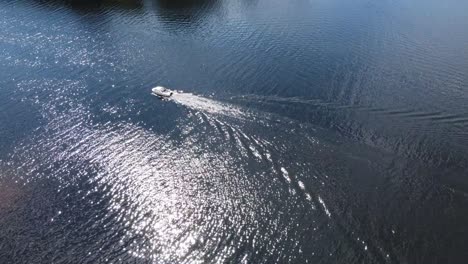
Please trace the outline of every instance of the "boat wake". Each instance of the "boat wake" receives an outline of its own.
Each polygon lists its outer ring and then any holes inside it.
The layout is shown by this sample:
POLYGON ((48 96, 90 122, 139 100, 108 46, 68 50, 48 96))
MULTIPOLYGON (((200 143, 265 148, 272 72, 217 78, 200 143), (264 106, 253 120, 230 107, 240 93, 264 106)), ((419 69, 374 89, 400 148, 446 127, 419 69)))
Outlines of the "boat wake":
MULTIPOLYGON (((323 140, 318 131, 289 119, 188 93, 174 93, 169 100, 189 109, 189 113, 180 117, 170 130, 158 133, 136 121, 116 118, 122 115, 131 113, 132 109, 115 107, 97 115, 86 102, 70 95, 78 94, 86 87, 81 83, 51 80, 44 82, 37 81, 21 84, 17 92, 28 102, 38 107, 44 117, 45 128, 18 145, 9 158, 13 163, 0 164, 24 181, 34 183, 48 180, 60 194, 67 194, 70 189, 78 189, 76 199, 66 200, 70 209, 81 205, 82 201, 90 201, 82 211, 94 216, 95 211, 104 212, 95 221, 112 230, 119 230, 117 250, 126 252, 132 258, 149 262, 155 261, 185 263, 213 258, 213 262, 224 262, 237 257, 236 249, 252 247, 251 238, 260 241, 273 256, 284 253, 274 251, 293 237, 297 237, 301 252, 320 251, 327 255, 338 250, 334 245, 343 241, 353 249, 365 251, 371 260, 382 259, 387 253, 383 244, 368 235, 353 218, 348 217, 348 212, 353 209, 359 210, 361 199, 354 199, 351 210, 346 200, 361 192, 361 186, 354 191, 354 180, 348 176, 347 171, 360 171, 359 175, 378 175, 384 173, 372 159, 355 155, 343 150, 344 142, 338 147, 323 140), (304 232, 312 234, 327 234, 313 243, 306 243, 301 236, 304 232), (35 94, 38 90, 29 87, 39 87, 43 94, 35 94), (90 187, 84 188, 82 182, 90 183, 90 187), (337 238, 329 241, 331 233, 337 238), (102 116, 108 117, 104 123, 102 116), (347 206, 343 212, 342 204, 347 206)), ((304 260, 311 256, 303 254, 297 258, 304 260)), ((58 223, 64 216, 54 217, 58 223)), ((150 115, 155 121, 160 115, 150 115)))
POLYGON ((176 103, 184 106, 194 110, 210 114, 229 116, 239 118, 245 118, 249 116, 247 112, 242 110, 241 108, 233 105, 208 98, 192 94, 193 93, 174 93, 171 98, 176 103))

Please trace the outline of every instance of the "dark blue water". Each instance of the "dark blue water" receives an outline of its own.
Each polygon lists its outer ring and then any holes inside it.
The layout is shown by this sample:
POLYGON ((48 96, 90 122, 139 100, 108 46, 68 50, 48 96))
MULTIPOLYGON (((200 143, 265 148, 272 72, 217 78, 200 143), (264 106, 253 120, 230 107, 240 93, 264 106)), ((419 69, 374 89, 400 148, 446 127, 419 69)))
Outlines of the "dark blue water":
POLYGON ((0 263, 466 263, 468 232, 468 2, 463 1, 277 0, 157 0, 73 1, 0 1, 0 263), (156 84, 181 91, 165 102, 149 94, 156 84))

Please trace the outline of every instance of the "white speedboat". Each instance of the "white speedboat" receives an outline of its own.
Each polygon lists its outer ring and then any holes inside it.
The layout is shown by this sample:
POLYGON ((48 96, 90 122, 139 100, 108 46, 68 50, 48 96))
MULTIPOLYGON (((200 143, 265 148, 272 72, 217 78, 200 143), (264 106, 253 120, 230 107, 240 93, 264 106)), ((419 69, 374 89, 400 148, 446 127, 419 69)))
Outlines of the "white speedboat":
POLYGON ((153 94, 158 96, 162 98, 167 98, 172 96, 174 92, 171 90, 161 86, 157 86, 157 87, 152 88, 152 92, 153 94))

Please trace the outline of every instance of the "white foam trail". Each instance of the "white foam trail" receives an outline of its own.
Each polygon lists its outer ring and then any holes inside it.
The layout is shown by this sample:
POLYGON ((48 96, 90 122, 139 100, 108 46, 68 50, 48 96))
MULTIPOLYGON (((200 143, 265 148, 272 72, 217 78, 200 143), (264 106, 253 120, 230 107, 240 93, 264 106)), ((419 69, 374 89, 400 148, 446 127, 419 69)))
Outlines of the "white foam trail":
POLYGON ((283 176, 289 184, 290 182, 291 184, 291 177, 290 179, 289 174, 287 170, 283 167, 280 168, 280 169, 283 174, 283 176))
POLYGON ((211 99, 189 93, 176 93, 172 96, 172 100, 177 103, 185 106, 192 109, 207 113, 214 114, 218 114, 230 116, 240 118, 245 118, 247 114, 238 107, 225 103, 224 103, 211 99))
POLYGON ((329 218, 331 218, 331 214, 322 198, 319 196, 318 195, 318 199, 320 203, 323 207, 326 214, 329 218))

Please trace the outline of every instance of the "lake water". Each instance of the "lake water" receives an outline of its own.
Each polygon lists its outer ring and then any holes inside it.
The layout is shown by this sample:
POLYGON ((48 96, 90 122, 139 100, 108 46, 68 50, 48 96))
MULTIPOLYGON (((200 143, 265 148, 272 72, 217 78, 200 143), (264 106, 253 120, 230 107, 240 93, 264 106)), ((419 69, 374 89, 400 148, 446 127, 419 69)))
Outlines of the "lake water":
POLYGON ((0 263, 466 263, 468 259, 468 46, 468 1, 438 0, 184 0, 121 0, 87 3, 41 0, 0 1, 0 263), (167 102, 149 94, 156 84, 180 90, 167 102))

